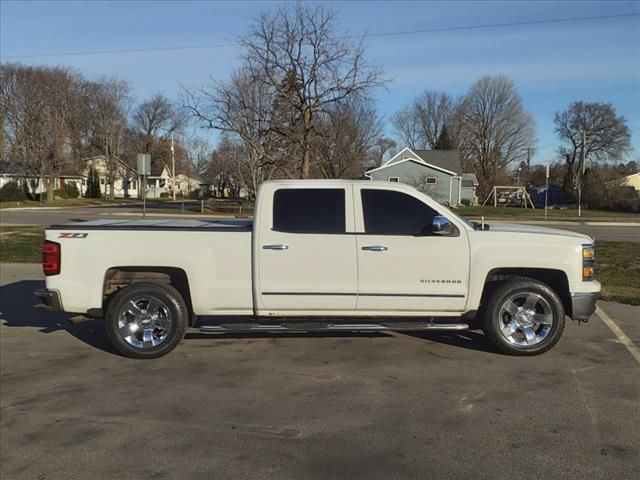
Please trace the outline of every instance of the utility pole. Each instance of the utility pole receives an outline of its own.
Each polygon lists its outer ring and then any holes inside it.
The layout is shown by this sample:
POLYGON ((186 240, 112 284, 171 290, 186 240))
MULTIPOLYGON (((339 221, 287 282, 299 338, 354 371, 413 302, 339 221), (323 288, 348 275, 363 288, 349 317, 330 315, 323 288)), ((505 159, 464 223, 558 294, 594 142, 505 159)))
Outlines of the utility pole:
POLYGON ((579 168, 580 172, 578 184, 578 216, 581 217, 581 202, 583 182, 584 180, 585 168, 586 154, 585 156, 586 136, 586 130, 582 131, 581 156, 581 164, 579 168))
POLYGON ((171 134, 171 147, 172 173, 172 197, 174 202, 176 199, 176 187, 175 166, 174 144, 174 136, 172 131, 171 134))
POLYGON ((546 176, 545 197, 545 221, 547 220, 548 198, 549 178, 550 168, 548 163, 546 166, 546 176))

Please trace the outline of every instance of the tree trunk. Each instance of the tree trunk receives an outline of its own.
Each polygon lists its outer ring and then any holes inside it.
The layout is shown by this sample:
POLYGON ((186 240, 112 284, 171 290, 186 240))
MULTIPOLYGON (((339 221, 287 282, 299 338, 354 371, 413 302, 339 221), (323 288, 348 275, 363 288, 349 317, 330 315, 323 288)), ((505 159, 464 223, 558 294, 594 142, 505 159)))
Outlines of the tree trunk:
POLYGON ((45 185, 47 192, 47 202, 51 202, 54 201, 54 190, 55 180, 52 175, 48 177, 45 177, 45 185))
POLYGON ((310 156, 309 145, 305 144, 303 153, 303 157, 301 169, 301 174, 300 178, 304 179, 308 179, 310 174, 310 156))

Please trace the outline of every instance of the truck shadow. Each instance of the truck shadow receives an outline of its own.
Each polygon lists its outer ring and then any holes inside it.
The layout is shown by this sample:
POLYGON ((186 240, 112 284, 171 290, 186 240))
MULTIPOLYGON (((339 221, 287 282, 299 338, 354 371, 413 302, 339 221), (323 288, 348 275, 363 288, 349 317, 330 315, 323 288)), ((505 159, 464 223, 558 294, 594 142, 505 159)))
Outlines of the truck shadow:
POLYGON ((437 343, 488 353, 499 354, 501 353, 496 349, 488 338, 483 333, 471 330, 464 331, 436 332, 419 331, 417 332, 401 332, 403 334, 437 343))
MULTIPOLYGON (((44 287, 44 281, 24 280, 0 286, 0 320, 5 327, 27 327, 36 328, 39 333, 47 334, 63 330, 75 338, 93 347, 111 354, 119 355, 107 340, 102 319, 88 319, 74 323, 70 320, 77 315, 62 313, 53 313, 32 309, 37 302, 33 294, 37 290, 44 287)), ((384 332, 338 332, 282 333, 248 332, 244 333, 204 334, 190 328, 184 339, 246 339, 293 338, 367 338, 372 337, 393 339, 394 336, 384 332)), ((489 353, 499 353, 483 334, 472 331, 458 332, 402 332, 402 334, 438 343, 489 353)))
POLYGON ((37 290, 44 287, 44 281, 26 280, 0 286, 0 320, 5 327, 29 327, 38 329, 39 333, 47 334, 58 331, 63 330, 79 340, 93 347, 109 353, 116 353, 107 340, 102 320, 93 319, 85 320, 73 324, 71 320, 75 315, 63 313, 54 313, 37 310, 33 308, 37 301, 33 294, 37 290))

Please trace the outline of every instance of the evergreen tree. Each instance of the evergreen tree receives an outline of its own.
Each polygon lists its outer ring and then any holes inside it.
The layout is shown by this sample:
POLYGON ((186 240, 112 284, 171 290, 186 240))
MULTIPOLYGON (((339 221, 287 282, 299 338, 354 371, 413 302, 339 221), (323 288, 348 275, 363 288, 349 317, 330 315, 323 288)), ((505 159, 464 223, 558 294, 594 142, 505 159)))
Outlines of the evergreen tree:
POLYGON ((447 150, 454 149, 454 146, 450 136, 449 135, 446 124, 443 127, 434 146, 434 149, 439 150, 447 150))
POLYGON ((85 194, 85 198, 100 198, 101 196, 99 176, 95 170, 92 165, 89 171, 87 181, 87 186, 85 194))

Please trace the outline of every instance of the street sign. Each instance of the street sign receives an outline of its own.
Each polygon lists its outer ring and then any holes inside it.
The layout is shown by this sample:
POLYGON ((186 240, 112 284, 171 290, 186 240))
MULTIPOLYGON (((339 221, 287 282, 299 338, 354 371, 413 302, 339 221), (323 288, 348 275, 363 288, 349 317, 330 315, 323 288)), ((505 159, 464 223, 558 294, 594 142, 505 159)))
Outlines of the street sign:
POLYGON ((138 175, 146 176, 150 175, 151 163, 151 154, 137 154, 137 169, 138 175))

